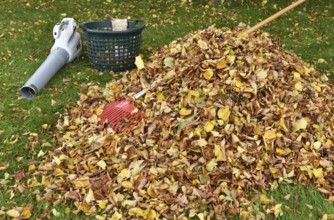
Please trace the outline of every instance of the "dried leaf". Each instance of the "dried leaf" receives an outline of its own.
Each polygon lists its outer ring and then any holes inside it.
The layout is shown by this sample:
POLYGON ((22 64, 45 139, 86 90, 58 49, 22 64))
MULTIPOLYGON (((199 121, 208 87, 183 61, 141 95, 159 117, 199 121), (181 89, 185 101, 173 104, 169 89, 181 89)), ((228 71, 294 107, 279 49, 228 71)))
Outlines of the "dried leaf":
POLYGON ((85 202, 88 204, 93 201, 95 201, 95 199, 94 194, 92 189, 89 189, 89 190, 85 198, 85 202))
POLYGON ((185 116, 189 115, 193 112, 192 111, 191 109, 181 108, 181 109, 179 113, 180 115, 185 116))
POLYGON ((301 119, 295 121, 295 124, 294 122, 293 127, 294 131, 297 131, 302 129, 306 129, 308 124, 307 120, 305 118, 301 118, 301 119))
POLYGON ((217 165, 217 161, 214 159, 213 159, 210 161, 209 162, 206 166, 206 169, 210 172, 214 170, 215 169, 217 165))
POLYGON ((104 170, 106 169, 107 165, 105 161, 103 160, 101 160, 96 164, 104 170))
POLYGON ((6 170, 9 166, 9 162, 1 162, 0 165, 0 171, 2 171, 6 170))
POLYGON ((11 209, 7 211, 6 214, 7 215, 10 217, 14 218, 18 218, 20 215, 20 211, 19 211, 16 209, 11 209))
POLYGON ((212 78, 213 74, 214 74, 212 69, 208 68, 210 69, 206 69, 206 70, 203 74, 203 75, 206 80, 210 80, 212 78))
POLYGON ((170 57, 166 57, 163 62, 165 63, 163 64, 167 67, 173 67, 174 65, 174 58, 170 57))
POLYGON ((136 56, 135 59, 135 64, 138 70, 144 69, 145 67, 144 62, 141 56, 136 56))
POLYGON ((204 126, 204 130, 207 132, 209 132, 213 130, 215 126, 215 121, 209 121, 207 122, 206 122, 204 126))
POLYGON ((219 108, 218 112, 217 114, 219 118, 226 122, 228 121, 231 111, 230 112, 230 108, 227 104, 224 108, 219 108))

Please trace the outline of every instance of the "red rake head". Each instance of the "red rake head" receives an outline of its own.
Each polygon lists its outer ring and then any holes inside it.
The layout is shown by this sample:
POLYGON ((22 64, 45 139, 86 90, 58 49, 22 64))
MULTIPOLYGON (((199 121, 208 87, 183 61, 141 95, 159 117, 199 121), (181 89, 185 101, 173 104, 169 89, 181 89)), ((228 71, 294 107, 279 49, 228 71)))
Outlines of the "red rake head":
POLYGON ((132 102, 132 98, 131 98, 127 100, 117 101, 106 105, 105 109, 99 117, 101 118, 101 123, 108 123, 115 131, 120 132, 118 131, 130 130, 135 126, 143 119, 144 115, 144 113, 135 107, 131 102, 132 102))

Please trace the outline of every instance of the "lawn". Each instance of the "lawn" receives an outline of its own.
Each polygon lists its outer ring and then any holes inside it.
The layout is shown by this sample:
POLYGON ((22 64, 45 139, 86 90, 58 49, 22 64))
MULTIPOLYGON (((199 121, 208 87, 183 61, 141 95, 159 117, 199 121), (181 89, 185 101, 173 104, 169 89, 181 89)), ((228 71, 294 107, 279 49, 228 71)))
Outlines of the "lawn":
MULTIPOLYGON (((46 58, 53 44, 52 29, 54 25, 65 17, 73 17, 78 24, 96 20, 103 20, 108 13, 116 18, 144 19, 147 25, 142 35, 141 53, 145 61, 161 47, 193 31, 204 29, 212 25, 219 27, 235 27, 241 22, 251 26, 289 5, 291 1, 286 0, 278 1, 226 1, 222 3, 206 0, 180 1, 165 0, 131 1, 114 0, 68 1, 21 1, 9 0, 0 2, 0 66, 0 81, 2 88, 0 96, 0 219, 6 219, 7 212, 21 206, 30 210, 33 219, 47 217, 54 219, 87 218, 80 212, 79 217, 71 212, 77 209, 69 202, 54 205, 38 200, 38 192, 30 193, 27 186, 30 176, 29 172, 35 169, 33 165, 42 160, 44 155, 56 148, 58 143, 55 133, 57 123, 79 99, 78 93, 86 93, 87 83, 96 82, 102 87, 118 74, 111 72, 99 72, 91 68, 87 56, 86 47, 80 58, 65 66, 52 80, 37 97, 30 101, 23 99, 19 93, 21 87, 46 58)), ((281 43, 301 57, 304 61, 313 65, 323 74, 327 74, 331 80, 334 76, 334 2, 326 0, 308 1, 261 29, 280 38, 281 43)), ((326 198, 326 193, 319 192, 316 186, 291 185, 277 187, 273 185, 271 190, 249 191, 249 198, 257 198, 257 194, 266 195, 256 202, 256 207, 265 213, 268 207, 279 208, 276 204, 281 204, 283 212, 279 219, 305 219, 334 218, 334 207, 326 198)), ((268 219, 275 219, 274 215, 267 215, 268 219)), ((80 28, 81 37, 84 37, 80 28)))

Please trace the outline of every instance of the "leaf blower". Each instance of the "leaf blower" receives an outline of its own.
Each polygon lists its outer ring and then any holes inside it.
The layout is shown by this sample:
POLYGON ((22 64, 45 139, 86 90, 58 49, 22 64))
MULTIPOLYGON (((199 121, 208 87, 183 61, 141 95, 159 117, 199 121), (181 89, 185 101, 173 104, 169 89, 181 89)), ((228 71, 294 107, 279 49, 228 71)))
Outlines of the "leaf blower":
POLYGON ((71 62, 76 58, 80 56, 82 49, 82 45, 80 35, 77 31, 77 26, 75 20, 72 18, 64 18, 61 22, 56 24, 53 29, 53 35, 55 42, 48 57, 29 79, 21 89, 21 94, 23 98, 30 100, 43 89, 57 72, 66 64, 71 62))

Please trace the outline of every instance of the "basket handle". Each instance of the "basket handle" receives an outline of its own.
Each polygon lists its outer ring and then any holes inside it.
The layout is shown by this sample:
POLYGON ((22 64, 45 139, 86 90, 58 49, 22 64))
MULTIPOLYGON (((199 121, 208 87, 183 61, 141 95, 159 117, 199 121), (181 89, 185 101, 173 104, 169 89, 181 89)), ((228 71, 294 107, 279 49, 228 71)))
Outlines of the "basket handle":
POLYGON ((145 25, 145 21, 143 20, 135 20, 136 25, 137 27, 138 23, 141 23, 139 27, 140 29, 144 29, 145 25))

